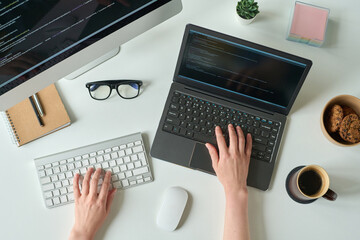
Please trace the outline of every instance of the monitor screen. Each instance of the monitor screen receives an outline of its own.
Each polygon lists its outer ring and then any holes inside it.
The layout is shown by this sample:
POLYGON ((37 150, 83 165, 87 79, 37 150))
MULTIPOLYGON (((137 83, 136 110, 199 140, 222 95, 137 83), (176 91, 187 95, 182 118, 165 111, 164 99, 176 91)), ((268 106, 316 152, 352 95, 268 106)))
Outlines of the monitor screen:
POLYGON ((140 17, 160 2, 167 2, 159 0, 49 0, 45 1, 41 0, 5 0, 0 2, 0 95, 8 91, 59 62, 63 60, 130 22, 140 17))
POLYGON ((190 30, 184 50, 181 64, 179 69, 178 76, 179 77, 198 82, 218 88, 268 104, 272 105, 277 108, 282 108, 284 109, 288 107, 303 77, 307 65, 301 62, 279 55, 253 47, 233 41, 196 31, 190 30))

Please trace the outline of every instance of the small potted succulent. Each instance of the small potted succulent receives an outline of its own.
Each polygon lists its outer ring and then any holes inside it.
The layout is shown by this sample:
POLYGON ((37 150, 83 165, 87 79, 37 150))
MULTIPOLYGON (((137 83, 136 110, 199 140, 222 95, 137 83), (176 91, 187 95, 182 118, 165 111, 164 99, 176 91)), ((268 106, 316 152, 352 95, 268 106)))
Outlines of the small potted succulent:
POLYGON ((239 1, 236 8, 237 14, 240 20, 243 24, 248 24, 252 22, 255 18, 259 12, 258 8, 258 3, 253 0, 242 0, 240 1, 239 1))

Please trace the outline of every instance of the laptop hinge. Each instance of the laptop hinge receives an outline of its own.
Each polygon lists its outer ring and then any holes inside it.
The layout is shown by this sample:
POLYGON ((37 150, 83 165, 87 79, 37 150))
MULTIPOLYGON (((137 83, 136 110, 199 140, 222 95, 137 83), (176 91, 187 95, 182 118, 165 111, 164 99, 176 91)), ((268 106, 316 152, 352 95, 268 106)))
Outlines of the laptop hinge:
POLYGON ((235 101, 222 96, 217 95, 202 91, 198 89, 193 88, 186 86, 183 87, 188 90, 189 90, 206 95, 212 97, 218 98, 225 101, 235 104, 244 106, 251 109, 259 111, 272 115, 274 115, 274 113, 263 109, 259 108, 246 104, 235 101))

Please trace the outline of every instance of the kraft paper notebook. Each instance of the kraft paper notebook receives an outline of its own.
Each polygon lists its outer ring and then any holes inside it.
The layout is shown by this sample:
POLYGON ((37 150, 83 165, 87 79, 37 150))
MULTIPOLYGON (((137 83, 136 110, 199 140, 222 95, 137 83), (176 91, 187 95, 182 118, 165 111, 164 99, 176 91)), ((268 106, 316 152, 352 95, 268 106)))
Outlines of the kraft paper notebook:
POLYGON ((44 111, 44 116, 41 118, 45 126, 41 127, 38 121, 29 99, 26 99, 6 111, 4 115, 5 122, 8 126, 10 135, 18 146, 21 146, 36 139, 54 132, 70 125, 71 121, 54 84, 53 84, 37 93, 37 95, 44 111))

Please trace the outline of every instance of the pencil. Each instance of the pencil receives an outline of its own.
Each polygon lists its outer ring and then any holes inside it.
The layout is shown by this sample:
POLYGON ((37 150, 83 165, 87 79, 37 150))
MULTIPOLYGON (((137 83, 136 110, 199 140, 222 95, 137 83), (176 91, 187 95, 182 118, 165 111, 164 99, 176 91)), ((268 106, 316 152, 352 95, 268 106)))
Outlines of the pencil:
POLYGON ((44 125, 38 112, 35 104, 34 101, 30 95, 29 99, 30 101, 36 116, 41 127, 45 126, 44 125))

